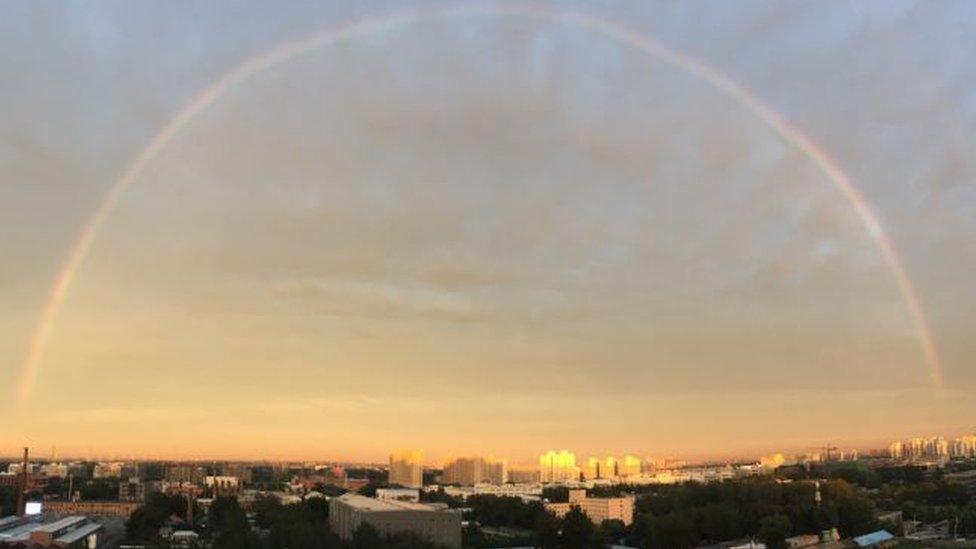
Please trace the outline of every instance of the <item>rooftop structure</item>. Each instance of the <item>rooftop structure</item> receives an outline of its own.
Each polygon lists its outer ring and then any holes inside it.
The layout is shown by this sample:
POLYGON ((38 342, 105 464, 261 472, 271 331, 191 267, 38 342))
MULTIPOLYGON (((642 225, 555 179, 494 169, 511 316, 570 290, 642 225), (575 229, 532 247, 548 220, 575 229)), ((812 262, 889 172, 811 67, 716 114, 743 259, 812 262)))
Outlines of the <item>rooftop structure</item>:
POLYGON ((332 529, 341 539, 350 540, 355 532, 363 523, 368 523, 378 530, 382 536, 409 532, 438 545, 450 547, 461 547, 461 515, 457 512, 419 503, 395 500, 381 500, 353 494, 346 494, 330 501, 329 523, 332 529))
POLYGON ((37 547, 93 549, 98 546, 99 536, 103 529, 102 525, 94 522, 84 516, 70 516, 44 524, 39 518, 27 517, 10 517, 0 520, 0 547, 18 547, 22 546, 37 547))

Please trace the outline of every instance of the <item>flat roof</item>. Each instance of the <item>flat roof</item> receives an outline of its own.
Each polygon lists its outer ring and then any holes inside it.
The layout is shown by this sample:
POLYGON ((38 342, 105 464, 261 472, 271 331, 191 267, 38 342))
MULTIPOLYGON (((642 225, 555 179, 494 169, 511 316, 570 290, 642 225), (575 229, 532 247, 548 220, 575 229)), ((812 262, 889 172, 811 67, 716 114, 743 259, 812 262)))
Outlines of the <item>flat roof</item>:
POLYGON ((102 525, 97 523, 91 523, 76 529, 62 536, 57 537, 55 541, 57 542, 69 544, 73 543, 85 538, 87 536, 102 530, 102 525))
POLYGON ((352 494, 346 494, 338 498, 338 500, 358 509, 370 511, 399 511, 410 510, 417 511, 436 512, 437 510, 426 504, 401 501, 397 500, 384 500, 371 498, 364 496, 352 494))
POLYGON ((23 523, 31 521, 30 517, 12 515, 6 517, 0 518, 0 530, 8 529, 23 523))
POLYGON ((87 520, 87 518, 83 516, 69 516, 53 522, 41 525, 35 529, 36 531, 50 533, 54 533, 65 528, 74 526, 87 520))
POLYGON ((0 533, 0 540, 7 541, 22 541, 27 540, 31 532, 35 530, 38 527, 38 523, 34 522, 29 522, 13 528, 10 528, 0 533))
POLYGON ((884 530, 881 530, 853 538, 853 541, 859 546, 863 547, 872 545, 893 539, 894 537, 892 534, 884 530))

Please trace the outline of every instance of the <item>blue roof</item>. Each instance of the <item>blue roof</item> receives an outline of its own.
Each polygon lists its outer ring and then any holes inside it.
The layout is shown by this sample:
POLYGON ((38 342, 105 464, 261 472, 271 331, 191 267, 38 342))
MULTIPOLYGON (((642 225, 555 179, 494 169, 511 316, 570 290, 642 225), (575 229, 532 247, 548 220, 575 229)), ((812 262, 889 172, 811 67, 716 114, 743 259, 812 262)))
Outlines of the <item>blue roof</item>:
POLYGON ((853 541, 860 547, 868 547, 888 540, 895 539, 893 535, 885 530, 880 530, 878 531, 853 538, 853 541))

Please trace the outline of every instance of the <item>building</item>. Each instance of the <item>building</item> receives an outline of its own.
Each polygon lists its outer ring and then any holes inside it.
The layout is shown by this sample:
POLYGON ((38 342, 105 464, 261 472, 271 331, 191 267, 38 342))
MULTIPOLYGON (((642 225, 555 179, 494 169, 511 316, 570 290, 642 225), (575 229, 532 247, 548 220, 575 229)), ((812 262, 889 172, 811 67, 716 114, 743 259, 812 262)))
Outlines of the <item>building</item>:
POLYGON ((600 460, 595 457, 589 457, 581 468, 581 473, 584 480, 594 480, 600 478, 600 460))
POLYGON ((642 475, 642 466, 643 460, 637 457, 630 455, 626 455, 617 462, 617 475, 624 478, 631 477, 636 477, 642 475))
POLYGON ((941 437, 934 437, 925 441, 924 446, 924 455, 927 457, 946 457, 949 453, 949 446, 947 441, 941 437))
POLYGON ((539 461, 539 472, 541 482, 546 483, 575 482, 579 480, 580 474, 580 469, 576 465, 575 454, 562 450, 558 452, 554 451, 550 451, 540 456, 539 461))
POLYGON ((923 457, 925 444, 922 438, 913 438, 909 440, 907 448, 906 457, 910 459, 918 459, 923 457))
MULTIPOLYGON (((13 462, 7 465, 7 474, 20 475, 23 470, 23 464, 20 462, 13 462)), ((29 475, 35 475, 38 473, 39 465, 35 463, 28 463, 27 470, 29 475)))
POLYGON ((40 474, 52 478, 67 478, 69 475, 69 469, 68 465, 59 463, 47 463, 40 466, 39 469, 40 474))
POLYGON ((102 525, 95 522, 84 516, 69 516, 46 524, 35 517, 26 517, 12 516, 0 519, 0 547, 42 549, 97 549, 103 529, 102 525))
POLYGON ((392 500, 380 500, 353 494, 346 494, 330 500, 329 521, 332 531, 344 540, 350 540, 358 527, 365 523, 372 525, 383 536, 406 532, 412 533, 437 545, 455 548, 461 548, 461 514, 452 510, 445 510, 430 505, 392 500))
POLYGON ((578 507, 595 524, 600 524, 606 520, 619 520, 628 526, 633 522, 634 512, 634 498, 630 496, 607 498, 590 498, 586 496, 586 490, 569 490, 569 501, 564 503, 546 503, 545 508, 561 518, 574 507, 578 507))
POLYGON ((389 461, 389 484, 412 488, 421 488, 423 485, 422 466, 422 453, 418 450, 405 450, 391 454, 389 461))
POLYGON ((205 475, 205 471, 200 467, 188 464, 179 464, 170 466, 166 469, 165 480, 171 482, 191 482, 198 483, 202 481, 205 475))
POLYGON ((420 498, 420 490, 415 488, 378 488, 376 491, 376 498, 382 500, 392 500, 414 502, 419 502, 420 498))
POLYGON ((471 457, 469 458, 458 458, 444 463, 441 483, 447 485, 471 486, 484 483, 498 485, 508 482, 508 474, 507 461, 503 459, 490 457, 486 458, 480 457, 471 457))
POLYGON ((220 468, 220 475, 227 477, 235 477, 239 479, 241 484, 248 484, 252 482, 253 474, 251 466, 247 464, 237 463, 228 463, 222 465, 220 468))
POLYGON ((93 479, 113 478, 117 478, 121 477, 124 464, 117 462, 115 463, 98 463, 94 465, 92 475, 93 479))
POLYGON ((489 457, 485 459, 483 467, 483 482, 495 485, 502 485, 508 482, 508 471, 507 460, 501 458, 489 457))
POLYGON ((460 498, 465 500, 471 496, 478 495, 492 495, 502 497, 517 497, 521 499, 525 502, 536 501, 540 501, 542 493, 542 485, 537 483, 529 484, 519 484, 508 483, 500 485, 486 484, 481 484, 470 487, 463 487, 447 486, 439 488, 447 495, 460 498))
POLYGON ((44 502, 44 510, 57 516, 82 515, 104 517, 118 517, 128 519, 134 510, 139 507, 140 503, 132 501, 53 501, 44 502))
POLYGON ((484 478, 484 459, 479 457, 474 457, 470 458, 458 458, 444 464, 443 471, 441 479, 443 484, 467 486, 471 486, 482 483, 484 478))
POLYGON ((205 476, 205 486, 212 492, 213 497, 224 496, 233 496, 238 494, 241 489, 241 485, 240 481, 237 477, 221 476, 205 476))
POLYGON ((532 484, 540 482, 540 472, 539 468, 533 467, 514 467, 508 470, 508 481, 517 484, 532 484))
POLYGON ((897 539, 890 533, 884 530, 880 530, 875 532, 852 538, 852 540, 856 547, 860 548, 865 547, 872 547, 877 548, 890 547, 897 544, 897 539))
POLYGON ((119 486, 119 500, 127 502, 141 502, 145 501, 146 495, 153 490, 149 484, 135 477, 120 481, 119 486))
POLYGON ((899 441, 895 441, 890 444, 888 453, 890 458, 895 459, 904 459, 905 455, 905 448, 903 443, 899 441))

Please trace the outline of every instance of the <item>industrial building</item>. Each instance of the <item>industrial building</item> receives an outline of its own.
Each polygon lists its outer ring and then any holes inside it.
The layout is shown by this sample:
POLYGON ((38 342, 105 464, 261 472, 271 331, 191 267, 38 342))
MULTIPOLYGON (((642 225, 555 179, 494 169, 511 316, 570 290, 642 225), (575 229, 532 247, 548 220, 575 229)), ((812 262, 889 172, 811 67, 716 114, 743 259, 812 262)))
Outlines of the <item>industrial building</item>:
POLYGON ((39 516, 10 516, 0 520, 0 548, 19 548, 23 547, 38 548, 79 549, 97 549, 103 526, 83 516, 69 516, 52 522, 44 523, 39 516))

